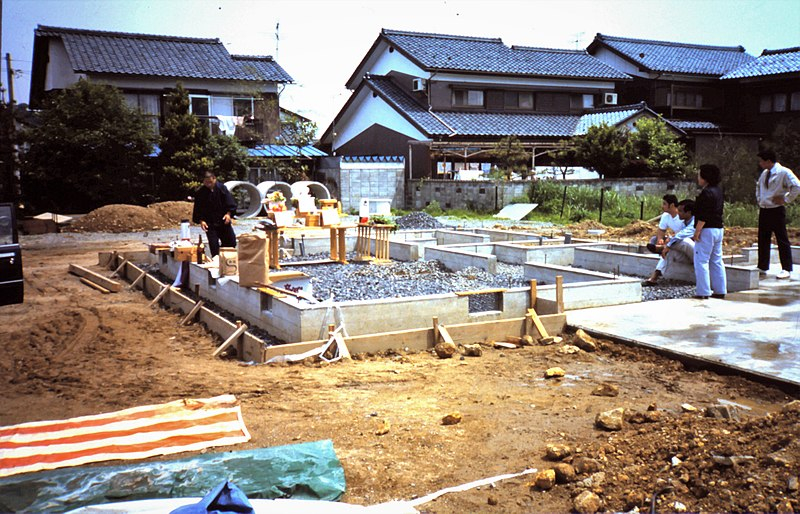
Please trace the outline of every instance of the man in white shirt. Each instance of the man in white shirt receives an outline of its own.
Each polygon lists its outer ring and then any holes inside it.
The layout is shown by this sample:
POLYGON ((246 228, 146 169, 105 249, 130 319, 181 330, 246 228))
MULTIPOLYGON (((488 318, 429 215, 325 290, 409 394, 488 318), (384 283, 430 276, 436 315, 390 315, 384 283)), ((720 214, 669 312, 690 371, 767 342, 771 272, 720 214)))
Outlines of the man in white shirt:
POLYGON ((678 214, 682 227, 676 231, 674 236, 666 240, 656 268, 649 278, 642 283, 646 286, 652 286, 656 285, 660 277, 668 273, 669 266, 674 263, 679 263, 692 264, 694 253, 694 241, 692 238, 695 232, 694 219, 694 201, 689 198, 678 203, 677 208, 678 214))
POLYGON ((673 194, 668 194, 663 196, 662 201, 662 209, 663 213, 659 221, 659 225, 656 235, 650 238, 650 242, 646 245, 648 250, 652 253, 661 254, 664 248, 664 244, 669 230, 674 234, 683 228, 684 224, 678 214, 677 206, 678 202, 677 197, 673 194))
POLYGON ((800 195, 800 181, 791 170, 778 163, 775 152, 771 150, 763 150, 757 154, 759 159, 759 166, 763 170, 756 185, 756 196, 759 207, 758 244, 758 266, 761 278, 765 278, 770 265, 771 242, 772 234, 775 233, 782 270, 775 278, 782 279, 788 279, 793 269, 791 252, 791 248, 786 227, 786 214, 785 205, 791 202, 800 195))

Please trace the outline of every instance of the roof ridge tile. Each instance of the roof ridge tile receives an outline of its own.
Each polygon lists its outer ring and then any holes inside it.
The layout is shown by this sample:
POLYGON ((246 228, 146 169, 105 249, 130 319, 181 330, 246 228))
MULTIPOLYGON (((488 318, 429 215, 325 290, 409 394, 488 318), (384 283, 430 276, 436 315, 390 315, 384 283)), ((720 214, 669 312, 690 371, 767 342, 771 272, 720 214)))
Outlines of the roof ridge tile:
POLYGON ((187 42, 205 44, 222 44, 218 38, 206 38, 179 36, 158 35, 154 34, 133 33, 112 31, 106 31, 90 29, 84 29, 61 27, 38 25, 34 32, 39 33, 57 33, 77 35, 96 36, 114 38, 122 38, 166 41, 187 42))
POLYGON ((472 41, 477 41, 498 43, 502 43, 502 38, 495 38, 472 36, 466 36, 447 34, 404 31, 383 28, 381 32, 384 35, 398 35, 402 36, 425 37, 441 39, 450 39, 472 41))
POLYGON ((614 36, 605 35, 597 32, 596 39, 603 41, 610 41, 634 43, 638 43, 653 44, 667 46, 713 50, 731 51, 746 52, 742 45, 733 46, 703 45, 704 44, 685 43, 669 41, 642 39, 614 36))

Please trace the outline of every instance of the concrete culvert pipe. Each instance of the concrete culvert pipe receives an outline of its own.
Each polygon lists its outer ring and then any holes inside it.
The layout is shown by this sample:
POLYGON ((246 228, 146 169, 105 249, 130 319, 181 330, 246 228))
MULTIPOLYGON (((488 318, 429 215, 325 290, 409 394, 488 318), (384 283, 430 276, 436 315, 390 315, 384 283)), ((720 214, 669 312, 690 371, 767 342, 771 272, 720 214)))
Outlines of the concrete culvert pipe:
MULTIPOLYGON (((261 196, 262 202, 266 200, 267 196, 275 191, 280 191, 286 199, 286 205, 290 210, 292 205, 291 203, 292 193, 291 187, 288 183, 280 181, 265 181, 260 183, 256 186, 261 196)), ((264 209, 267 210, 267 204, 264 202, 264 209)))
POLYGON ((263 207, 261 203, 262 197, 256 185, 249 182, 243 181, 229 181, 224 183, 225 187, 230 191, 237 203, 237 209, 236 216, 242 218, 251 218, 258 215, 263 207))
POLYGON ((330 199, 331 197, 330 192, 324 184, 314 181, 298 181, 291 185, 293 196, 297 196, 299 192, 303 191, 305 187, 307 187, 310 195, 318 200, 323 199, 330 199))

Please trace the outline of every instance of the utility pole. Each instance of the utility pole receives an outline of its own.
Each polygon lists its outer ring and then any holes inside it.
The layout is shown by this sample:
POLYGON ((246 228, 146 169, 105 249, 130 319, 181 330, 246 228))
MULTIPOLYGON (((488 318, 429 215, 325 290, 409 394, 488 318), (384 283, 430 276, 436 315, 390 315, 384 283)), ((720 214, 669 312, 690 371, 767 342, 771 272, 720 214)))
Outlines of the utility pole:
POLYGON ((9 105, 13 105, 15 103, 14 92, 13 79, 13 75, 12 62, 10 53, 6 53, 7 76, 9 97, 9 105))

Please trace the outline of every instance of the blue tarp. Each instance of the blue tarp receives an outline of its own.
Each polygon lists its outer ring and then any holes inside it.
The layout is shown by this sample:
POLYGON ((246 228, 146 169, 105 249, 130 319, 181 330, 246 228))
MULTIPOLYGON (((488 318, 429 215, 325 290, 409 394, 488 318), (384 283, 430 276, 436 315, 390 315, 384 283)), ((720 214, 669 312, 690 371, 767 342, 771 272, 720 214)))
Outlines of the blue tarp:
POLYGON ((0 479, 0 512, 63 512, 84 506, 132 500, 166 498, 202 497, 214 486, 225 480, 233 481, 250 499, 292 498, 297 499, 337 501, 345 491, 345 478, 343 469, 330 440, 252 450, 207 454, 185 459, 142 463, 103 467, 80 467, 26 474, 0 479))

